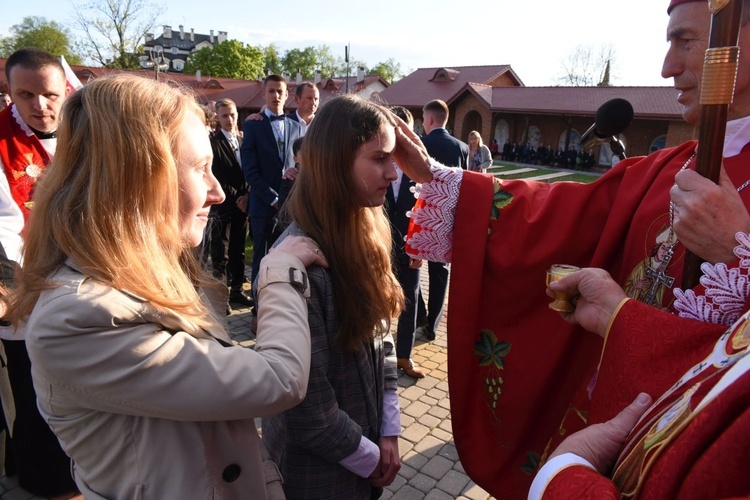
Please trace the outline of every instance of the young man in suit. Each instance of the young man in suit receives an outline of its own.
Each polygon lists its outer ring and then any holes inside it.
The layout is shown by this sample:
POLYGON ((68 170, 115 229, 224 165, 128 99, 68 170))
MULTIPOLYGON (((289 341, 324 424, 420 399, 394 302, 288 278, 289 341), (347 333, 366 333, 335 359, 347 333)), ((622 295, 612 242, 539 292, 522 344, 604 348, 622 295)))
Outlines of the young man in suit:
POLYGON ((211 144, 214 156, 212 167, 212 172, 219 182, 226 196, 225 202, 211 207, 211 227, 210 231, 211 255, 214 273, 220 275, 226 273, 230 290, 229 301, 248 307, 253 304, 252 299, 242 291, 242 286, 244 281, 245 259, 245 245, 247 234, 247 197, 248 187, 244 177, 239 152, 240 138, 237 133, 237 111, 235 103, 229 99, 222 99, 216 102, 215 109, 220 127, 218 131, 211 136, 211 144))
POLYGON ((257 275, 260 261, 272 243, 272 236, 279 205, 279 191, 283 174, 294 167, 294 156, 292 152, 292 145, 296 139, 302 135, 300 124, 283 114, 283 108, 288 96, 286 81, 279 75, 269 75, 264 82, 264 95, 266 108, 260 121, 246 120, 243 125, 244 136, 241 148, 242 165, 246 181, 250 184, 249 205, 248 209, 254 244, 252 275, 253 282, 257 275))
MULTIPOLYGON (((447 104, 441 100, 437 99, 429 102, 423 107, 423 126, 426 134, 421 139, 431 157, 446 166, 467 169, 469 149, 468 145, 450 135, 445 127, 448 121, 449 111, 447 104)), ((430 341, 435 339, 435 333, 442 318, 449 272, 446 264, 429 261, 428 265, 429 279, 429 299, 426 313, 427 323, 425 330, 425 337, 430 341)), ((424 313, 425 306, 420 294, 418 305, 420 312, 424 313)))

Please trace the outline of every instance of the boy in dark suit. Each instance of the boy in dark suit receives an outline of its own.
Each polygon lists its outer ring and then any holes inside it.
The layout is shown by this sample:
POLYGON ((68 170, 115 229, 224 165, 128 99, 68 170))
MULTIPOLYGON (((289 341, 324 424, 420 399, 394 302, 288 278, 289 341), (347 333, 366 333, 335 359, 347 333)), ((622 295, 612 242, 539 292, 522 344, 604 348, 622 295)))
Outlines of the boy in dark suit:
POLYGON ((283 115, 283 108, 288 96, 286 81, 279 75, 269 75, 264 82, 264 95, 266 106, 260 121, 249 120, 244 122, 243 127, 244 136, 241 151, 242 166, 246 180, 250 186, 248 211, 254 243, 252 277, 253 282, 257 275, 260 261, 272 243, 273 227, 280 204, 279 195, 282 177, 285 171, 294 168, 294 156, 292 152, 292 144, 301 134, 300 124, 283 115))
MULTIPOLYGON (((441 100, 437 99, 429 102, 423 107, 423 124, 426 134, 421 139, 431 157, 446 166, 467 169, 469 149, 468 145, 450 135, 445 127, 448 121, 449 111, 447 104, 441 100)), ((428 262, 429 282, 429 298, 426 315, 428 324, 425 328, 425 337, 429 340, 435 340, 435 333, 440 323, 442 316, 449 273, 446 264, 435 262, 428 262)), ((425 307, 420 294, 419 307, 420 312, 424 313, 425 307)))
POLYGON ((216 103, 215 108, 220 128, 211 137, 211 144, 214 156, 212 167, 212 172, 219 182, 226 196, 225 202, 211 207, 211 256, 214 273, 218 275, 227 274, 227 280, 230 287, 229 301, 248 307, 253 304, 252 299, 242 291, 242 286, 244 281, 245 259, 245 246, 247 234, 247 197, 248 187, 244 177, 240 161, 239 148, 240 138, 237 133, 237 111, 235 103, 229 99, 221 99, 216 103))

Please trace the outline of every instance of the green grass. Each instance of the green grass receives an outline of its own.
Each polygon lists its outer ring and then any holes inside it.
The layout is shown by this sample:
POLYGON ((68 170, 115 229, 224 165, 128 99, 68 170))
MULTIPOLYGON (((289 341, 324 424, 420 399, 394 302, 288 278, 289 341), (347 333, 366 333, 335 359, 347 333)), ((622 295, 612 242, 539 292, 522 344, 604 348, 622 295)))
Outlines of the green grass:
MULTIPOLYGON (((501 179, 521 179, 566 171, 552 168, 529 165, 511 164, 495 161, 491 167, 487 171, 488 173, 495 174, 499 172, 517 170, 523 168, 532 168, 536 170, 517 174, 498 176, 501 179)), ((601 174, 592 172, 582 173, 584 172, 571 172, 567 176, 541 181, 544 182, 572 181, 578 182, 587 183, 594 182, 601 174)))

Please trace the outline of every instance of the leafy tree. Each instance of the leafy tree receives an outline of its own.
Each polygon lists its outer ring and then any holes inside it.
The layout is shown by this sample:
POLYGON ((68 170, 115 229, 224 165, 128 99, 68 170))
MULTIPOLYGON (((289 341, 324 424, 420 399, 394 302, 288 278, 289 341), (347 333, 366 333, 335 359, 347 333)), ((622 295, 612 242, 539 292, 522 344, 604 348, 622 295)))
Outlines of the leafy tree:
POLYGON ((336 59, 331 52, 329 45, 322 45, 317 48, 316 53, 317 51, 318 67, 315 69, 320 69, 323 76, 332 76, 336 75, 337 63, 336 59))
POLYGON ((615 72, 615 52, 610 43, 601 47, 597 53, 591 45, 580 45, 576 47, 566 60, 562 62, 562 74, 557 80, 564 86, 593 86, 604 83, 608 85, 613 78, 611 74, 615 72))
POLYGON ((282 59, 282 65, 284 70, 294 77, 298 71, 302 73, 302 78, 313 78, 315 70, 319 69, 318 58, 318 54, 315 48, 311 46, 303 49, 292 49, 287 51, 282 59))
POLYGON ((279 53, 279 48, 275 43, 271 43, 269 46, 262 49, 264 54, 264 69, 272 74, 276 74, 280 75, 283 71, 282 62, 279 53))
POLYGON ((145 0, 91 0, 87 3, 75 6, 75 21, 78 28, 84 35, 84 44, 88 56, 102 66, 124 69, 140 69, 138 54, 142 52, 145 33, 152 31, 159 11, 158 6, 145 0))
POLYGON ((250 80, 264 76, 264 55, 261 49, 244 44, 236 40, 227 40, 212 47, 205 47, 189 56, 184 67, 183 73, 193 73, 199 70, 205 75, 250 80))
POLYGON ((393 58, 389 58, 387 61, 381 62, 374 67, 370 69, 370 74, 378 74, 390 84, 391 84, 400 79, 404 76, 401 69, 400 63, 397 63, 393 58))
POLYGON ((38 48, 43 49, 57 56, 63 55, 70 64, 82 64, 82 58, 71 34, 68 29, 54 21, 49 21, 43 17, 30 16, 24 17, 21 23, 10 27, 11 36, 0 38, 0 57, 7 57, 16 50, 23 48, 38 48))
MULTIPOLYGON (((343 57, 337 57, 334 71, 332 71, 331 76, 342 78, 347 75, 347 64, 343 57)), ((366 63, 360 60, 350 58, 350 61, 348 65, 349 72, 349 76, 356 75, 357 67, 363 67, 365 70, 365 74, 369 73, 368 66, 366 63)))

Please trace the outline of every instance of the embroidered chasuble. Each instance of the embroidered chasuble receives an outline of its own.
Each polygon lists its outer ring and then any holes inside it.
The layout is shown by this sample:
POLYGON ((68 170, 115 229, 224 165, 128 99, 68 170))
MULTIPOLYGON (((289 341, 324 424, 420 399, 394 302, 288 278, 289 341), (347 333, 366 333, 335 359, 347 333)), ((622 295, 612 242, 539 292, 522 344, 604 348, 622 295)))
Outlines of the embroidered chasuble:
MULTIPOLYGON (((694 141, 647 156, 623 160, 593 184, 562 182, 551 184, 514 180, 499 181, 488 175, 463 171, 453 229, 448 319, 448 366, 453 435, 463 466, 472 479, 498 499, 525 498, 540 461, 567 435, 585 426, 603 341, 598 336, 563 321, 558 314, 547 307, 551 300, 545 293, 545 272, 553 263, 605 268, 622 287, 629 283, 630 296, 649 299, 656 308, 669 309, 673 299, 670 286, 680 286, 685 249, 678 243, 668 260, 662 247, 669 224, 669 193, 676 173, 696 151, 694 141)), ((750 177, 750 147, 746 146, 742 154, 724 161, 728 175, 738 187, 750 177)), ((419 199, 410 230, 410 243, 420 239, 419 207, 426 203, 419 199)), ((407 252, 415 257, 430 258, 426 255, 409 243, 407 252)), ((740 192, 746 206, 750 206, 750 189, 740 192)), ((642 331, 643 342, 660 331, 642 331)))
POLYGON ((750 490, 750 475, 747 470, 750 452, 750 313, 746 313, 729 328, 676 317, 631 300, 620 310, 608 334, 600 372, 593 398, 590 424, 608 420, 634 399, 638 392, 644 391, 653 395, 654 402, 629 435, 614 468, 611 480, 584 466, 570 466, 553 475, 544 492, 543 499, 613 498, 670 498, 691 499, 746 498, 750 490), (655 330, 663 341, 638 345, 637 339, 652 338, 655 330), (640 381, 641 387, 634 389, 633 380, 640 381))
POLYGON ((48 153, 35 135, 28 135, 15 120, 11 112, 12 105, 0 112, 0 157, 9 186, 12 198, 19 207, 24 216, 24 220, 28 220, 32 203, 33 190, 36 182, 51 159, 48 153))

